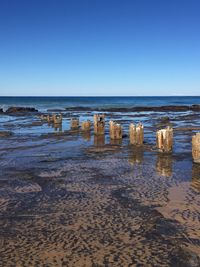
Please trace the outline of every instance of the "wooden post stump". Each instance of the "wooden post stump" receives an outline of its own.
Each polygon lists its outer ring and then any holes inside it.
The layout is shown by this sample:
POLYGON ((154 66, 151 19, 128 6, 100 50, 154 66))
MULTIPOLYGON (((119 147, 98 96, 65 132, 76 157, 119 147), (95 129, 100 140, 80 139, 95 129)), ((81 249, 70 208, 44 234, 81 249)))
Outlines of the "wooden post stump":
POLYGON ((48 123, 52 123, 54 120, 53 116, 52 115, 48 115, 47 118, 48 123))
POLYGON ((131 144, 135 145, 136 143, 136 125, 132 123, 131 123, 129 127, 129 132, 130 144, 131 144))
POLYGON ((140 123, 136 125, 135 125, 132 123, 131 122, 129 129, 130 143, 134 145, 143 145, 144 137, 144 128, 142 124, 143 123, 140 123))
POLYGON ((54 124, 62 124, 62 114, 54 114, 53 116, 53 120, 54 124))
POLYGON ((85 131, 90 131, 91 125, 91 121, 87 120, 87 121, 82 122, 82 130, 85 131))
POLYGON ((170 127, 165 128, 167 129, 162 129, 157 131, 156 135, 157 143, 157 148, 162 152, 171 152, 173 147, 173 129, 170 127))
POLYGON ((79 127, 79 119, 77 118, 71 118, 71 129, 78 129, 79 127))
POLYGON ((105 115, 103 114, 95 114, 94 117, 94 134, 99 135, 104 135, 105 129, 105 115))
POLYGON ((110 138, 113 140, 118 140, 122 139, 122 126, 119 124, 115 122, 111 121, 109 122, 110 128, 110 138))
POLYGON ((112 127, 114 122, 113 121, 109 121, 109 131, 111 137, 111 135, 112 127))
POLYGON ((200 163, 200 132, 196 133, 192 138, 192 151, 193 161, 196 163, 200 163))

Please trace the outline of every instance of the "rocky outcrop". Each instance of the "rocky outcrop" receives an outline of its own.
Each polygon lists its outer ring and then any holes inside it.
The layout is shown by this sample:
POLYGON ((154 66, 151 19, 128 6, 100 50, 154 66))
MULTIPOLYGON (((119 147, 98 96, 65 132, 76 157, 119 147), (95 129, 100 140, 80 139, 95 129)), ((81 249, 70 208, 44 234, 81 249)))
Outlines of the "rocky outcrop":
POLYGON ((30 107, 11 107, 7 109, 5 113, 8 114, 23 114, 30 113, 34 113, 38 112, 38 110, 34 108, 30 107))
POLYGON ((0 131, 0 138, 4 137, 8 137, 12 135, 12 132, 8 131, 0 131))
POLYGON ((200 111, 200 105, 168 105, 166 106, 141 106, 126 108, 127 107, 113 108, 109 107, 105 108, 104 107, 100 108, 80 106, 78 107, 71 107, 65 109, 68 111, 90 111, 109 112, 145 112, 143 111, 150 112, 168 112, 170 111, 175 112, 194 111, 200 111))
POLYGON ((160 118, 160 122, 165 123, 169 122, 170 120, 171 119, 167 116, 162 117, 160 118))
POLYGON ((64 112, 66 110, 62 109, 57 108, 53 109, 47 109, 47 112, 64 112))

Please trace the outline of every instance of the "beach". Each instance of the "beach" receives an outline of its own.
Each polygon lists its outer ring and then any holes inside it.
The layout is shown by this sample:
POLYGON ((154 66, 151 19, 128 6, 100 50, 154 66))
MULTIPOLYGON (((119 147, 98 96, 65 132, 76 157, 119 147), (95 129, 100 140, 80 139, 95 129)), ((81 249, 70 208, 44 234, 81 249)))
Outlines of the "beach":
POLYGON ((42 98, 38 99, 34 98, 0 98, 0 179, 0 266, 71 266, 75 267, 104 266, 200 266, 200 165, 192 161, 192 136, 200 130, 200 97, 142 98, 119 98, 42 98), (105 135, 95 137, 92 125, 91 132, 84 132, 80 129, 70 129, 70 121, 72 117, 79 117, 80 122, 87 120, 93 121, 93 114, 105 113, 105 135), (171 126, 174 132, 173 153, 161 153, 156 148, 156 130, 171 126), (131 122, 137 123, 141 122, 144 126, 144 146, 129 145, 129 126, 131 122), (111 140, 109 136, 109 120, 114 120, 122 125, 123 133, 123 140, 111 140), (57 127, 40 119, 41 114, 63 114, 62 126, 57 127), (9 107, 25 107, 30 109, 14 110, 9 107))

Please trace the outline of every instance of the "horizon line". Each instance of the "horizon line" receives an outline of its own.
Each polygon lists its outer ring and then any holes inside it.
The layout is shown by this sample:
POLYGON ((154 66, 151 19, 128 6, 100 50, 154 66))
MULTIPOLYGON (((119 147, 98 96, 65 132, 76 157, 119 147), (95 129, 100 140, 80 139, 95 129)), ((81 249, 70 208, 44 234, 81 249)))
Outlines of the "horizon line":
POLYGON ((69 96, 65 95, 49 95, 51 96, 45 95, 30 95, 32 96, 27 95, 23 95, 19 96, 20 95, 10 95, 12 96, 6 95, 8 96, 0 96, 1 97, 53 97, 69 97, 73 98, 78 97, 109 97, 200 97, 200 95, 107 95, 96 95, 98 96, 92 95, 88 95, 84 96, 80 95, 69 96))

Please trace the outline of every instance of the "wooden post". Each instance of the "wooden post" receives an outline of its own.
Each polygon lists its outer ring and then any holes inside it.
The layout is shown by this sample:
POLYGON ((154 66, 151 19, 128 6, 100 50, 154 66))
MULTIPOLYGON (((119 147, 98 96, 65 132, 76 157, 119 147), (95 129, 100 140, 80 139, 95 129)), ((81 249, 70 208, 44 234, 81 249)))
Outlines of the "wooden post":
POLYGON ((122 139, 122 126, 119 124, 115 122, 111 121, 109 122, 110 128, 110 138, 114 140, 118 140, 122 139))
POLYGON ((91 125, 91 121, 87 120, 87 121, 82 122, 82 130, 85 131, 90 131, 91 125))
POLYGON ((165 128, 167 129, 162 129, 157 131, 156 135, 157 143, 157 148, 162 152, 171 152, 173 147, 173 129, 170 127, 165 128))
POLYGON ((48 123, 52 123, 54 120, 52 115, 48 115, 47 118, 48 123))
POLYGON ((62 124, 62 114, 58 115, 60 114, 54 114, 53 116, 53 120, 54 124, 62 124))
POLYGON ((192 151, 193 161, 196 163, 200 163, 200 132, 196 133, 192 138, 192 151))
POLYGON ((77 118, 71 118, 71 129, 78 129, 79 127, 79 119, 77 118))
POLYGON ((115 123, 113 121, 109 121, 109 131, 111 137, 113 123, 115 123))
POLYGON ((144 137, 144 128, 142 124, 143 123, 139 123, 136 127, 136 144, 139 145, 143 145, 144 137))
POLYGON ((135 145, 136 143, 136 128, 135 124, 131 123, 129 127, 129 132, 130 144, 135 145))
POLYGON ((142 124, 143 123, 140 123, 136 125, 135 125, 132 123, 131 122, 129 129, 130 143, 134 145, 143 145, 144 137, 144 128, 142 124))
POLYGON ((105 115, 103 114, 95 114, 94 117, 94 134, 99 135, 103 135, 105 132, 105 115))

